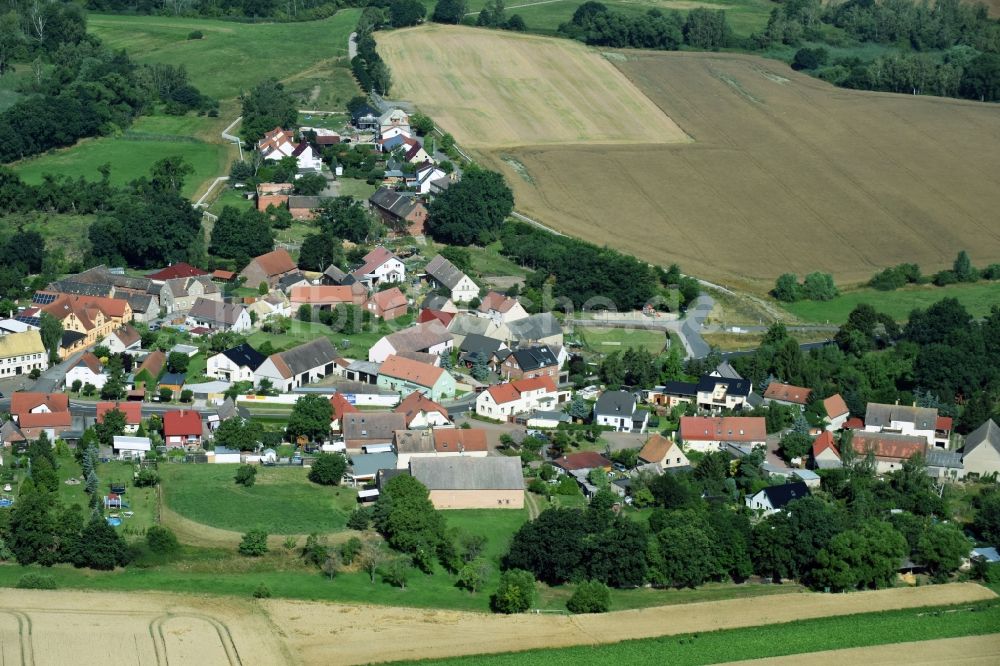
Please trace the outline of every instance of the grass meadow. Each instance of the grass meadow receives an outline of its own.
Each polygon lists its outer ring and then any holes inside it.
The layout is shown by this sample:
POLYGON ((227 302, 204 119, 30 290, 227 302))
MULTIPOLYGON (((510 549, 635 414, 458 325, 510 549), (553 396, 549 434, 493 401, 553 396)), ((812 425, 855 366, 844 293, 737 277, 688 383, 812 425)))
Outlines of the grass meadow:
POLYGON ((944 287, 929 285, 911 286, 892 291, 882 291, 866 288, 846 292, 828 302, 804 301, 781 305, 787 310, 802 320, 823 323, 839 324, 845 322, 851 311, 860 303, 868 303, 878 311, 888 314, 898 321, 906 321, 913 309, 924 309, 945 298, 957 298, 974 316, 981 317, 989 313, 991 307, 1000 306, 1000 282, 984 281, 976 283, 951 285, 944 287))

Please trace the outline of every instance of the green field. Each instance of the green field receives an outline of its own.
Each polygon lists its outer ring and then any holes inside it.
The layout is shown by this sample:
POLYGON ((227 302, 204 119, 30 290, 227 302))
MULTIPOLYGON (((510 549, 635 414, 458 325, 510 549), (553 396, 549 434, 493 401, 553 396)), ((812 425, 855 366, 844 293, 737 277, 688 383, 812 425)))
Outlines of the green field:
POLYGON ((394 662, 447 666, 471 665, 482 666, 525 666, 543 663, 547 666, 576 666, 580 664, 667 664, 673 666, 694 666, 741 660, 759 659, 828 650, 994 633, 1000 625, 1000 603, 992 602, 954 606, 859 614, 688 635, 665 636, 660 638, 626 641, 615 644, 529 651, 415 662, 394 662))
POLYGON ((646 349, 655 355, 662 352, 667 342, 667 338, 664 331, 641 329, 609 328, 576 326, 576 334, 583 339, 586 346, 592 351, 606 354, 615 351, 623 351, 631 347, 646 349))
POLYGON ((349 335, 340 332, 334 331, 329 327, 317 322, 302 322, 298 320, 293 320, 290 329, 282 334, 276 334, 259 331, 252 333, 248 338, 248 343, 257 348, 266 341, 270 341, 276 350, 286 350, 292 347, 308 342, 322 336, 328 337, 338 349, 342 355, 352 358, 367 358, 368 349, 376 342, 390 331, 387 326, 385 329, 376 328, 349 335), (344 340, 348 340, 351 344, 346 348, 341 344, 344 340))
POLYGON ((7 229, 20 229, 37 231, 45 240, 47 249, 61 249, 69 259, 81 259, 89 251, 88 231, 96 216, 91 215, 55 214, 35 212, 26 214, 13 214, 3 217, 7 229))
POLYGON ((220 99, 234 98, 263 79, 276 78, 288 82, 291 89, 297 89, 299 79, 311 90, 315 85, 328 87, 343 96, 353 85, 346 70, 347 40, 355 26, 360 10, 341 10, 328 20, 296 23, 265 23, 249 24, 198 18, 105 15, 91 14, 88 18, 88 29, 114 48, 125 48, 133 58, 142 63, 163 62, 185 66, 191 81, 205 94, 220 99), (188 34, 199 29, 205 36, 199 40, 188 40, 188 34), (339 66, 345 74, 330 75, 330 69, 339 66))
POLYGON ((298 467, 259 467, 255 485, 247 489, 233 481, 236 465, 191 465, 170 464, 161 466, 164 500, 168 507, 190 520, 221 529, 243 532, 259 526, 273 534, 329 533, 343 528, 348 514, 356 505, 356 493, 354 489, 322 486, 308 482, 305 469, 298 467))
POLYGON ((932 285, 911 286, 893 291, 880 291, 867 288, 849 291, 827 302, 805 301, 781 305, 787 310, 804 321, 837 324, 844 322, 852 310, 861 303, 868 303, 878 311, 888 314, 899 321, 906 321, 912 309, 923 309, 945 298, 956 298, 975 316, 980 317, 988 314, 992 306, 1000 306, 1000 282, 984 281, 979 283, 950 285, 946 287, 936 287, 932 285))
MULTIPOLYGON (((208 211, 213 214, 220 215, 224 207, 230 206, 242 209, 252 208, 255 204, 252 199, 247 199, 242 191, 223 186, 214 202, 209 206, 208 211)), ((255 289, 253 294, 256 295, 255 289)))
POLYGON ((378 185, 373 185, 364 180, 349 178, 338 178, 340 196, 350 196, 365 201, 378 189, 378 185))

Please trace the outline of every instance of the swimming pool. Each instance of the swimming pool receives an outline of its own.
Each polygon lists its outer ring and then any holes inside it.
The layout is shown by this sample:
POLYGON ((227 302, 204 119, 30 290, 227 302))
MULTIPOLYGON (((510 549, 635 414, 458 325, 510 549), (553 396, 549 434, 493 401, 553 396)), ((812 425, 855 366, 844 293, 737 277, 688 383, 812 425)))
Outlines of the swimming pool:
POLYGON ((13 505, 13 500, 8 498, 0 498, 0 507, 9 507, 13 505))
POLYGON ((108 517, 106 519, 108 524, 114 527, 120 526, 123 520, 119 517, 108 517))

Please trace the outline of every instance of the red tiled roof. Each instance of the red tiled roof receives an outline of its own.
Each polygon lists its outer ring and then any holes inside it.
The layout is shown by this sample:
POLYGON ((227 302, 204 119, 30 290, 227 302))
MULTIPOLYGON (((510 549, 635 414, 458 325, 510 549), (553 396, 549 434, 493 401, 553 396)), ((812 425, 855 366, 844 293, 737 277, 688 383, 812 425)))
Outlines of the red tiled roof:
POLYGON ((48 394, 36 392, 16 392, 11 395, 11 405, 10 410, 12 414, 19 415, 25 414, 29 412, 33 409, 41 405, 46 405, 51 412, 68 412, 69 406, 68 395, 63 393, 52 393, 48 394))
POLYGON ((762 441, 766 440, 766 432, 765 419, 761 417, 710 417, 682 416, 680 424, 680 436, 683 441, 712 441, 745 442, 762 441))
POLYGON ((853 417, 848 419, 845 423, 843 427, 845 429, 856 430, 860 430, 864 428, 864 423, 862 419, 857 417, 853 417))
POLYGON ((257 200, 257 210, 263 212, 270 206, 280 207, 284 207, 290 196, 286 194, 259 194, 257 200))
POLYGON ((434 386, 444 372, 442 368, 412 360, 395 355, 389 355, 380 366, 379 374, 398 379, 402 379, 419 386, 430 388, 434 386))
POLYGON ((927 445, 926 439, 922 437, 911 436, 874 432, 867 432, 861 431, 854 434, 852 444, 855 452, 861 455, 866 455, 870 449, 877 458, 907 459, 916 454, 922 454, 926 451, 927 445))
POLYGON ((157 272, 149 274, 145 277, 155 281, 164 281, 171 279, 200 276, 209 274, 207 272, 184 262, 178 262, 157 272))
POLYGON ((517 304, 517 300, 495 291, 489 291, 482 300, 478 310, 481 312, 486 313, 491 310, 495 310, 502 313, 506 313, 517 304))
POLYGON ((167 412, 163 414, 163 428, 165 437, 177 436, 202 435, 202 430, 201 416, 198 412, 190 410, 180 410, 167 412))
POLYGON ((806 404, 812 391, 810 389, 777 382, 771 382, 763 395, 765 399, 775 400, 802 405, 806 404))
POLYGON ((236 273, 231 271, 220 269, 215 269, 212 274, 213 279, 217 279, 225 281, 229 281, 235 279, 236 273))
POLYGON ((294 304, 316 304, 325 305, 330 304, 353 303, 353 294, 351 286, 321 285, 310 286, 300 285, 292 288, 290 292, 290 301, 294 304))
POLYGON ((414 391, 401 402, 393 411, 397 413, 403 413, 406 417, 408 426, 413 417, 420 412, 424 412, 428 413, 437 412, 443 414, 445 418, 450 418, 446 408, 422 394, 420 391, 414 391))
POLYGON ((520 394, 512 384, 508 383, 493 385, 486 390, 497 404, 501 404, 515 401, 520 398, 520 394))
POLYGON ((72 367, 76 367, 80 365, 84 365, 94 374, 101 374, 102 368, 100 361, 93 353, 88 351, 84 353, 72 367))
POLYGON ((663 460, 671 448, 675 445, 673 441, 657 433, 651 436, 640 451, 638 455, 639 459, 651 463, 658 463, 663 460))
POLYGON ((136 375, 145 369, 151 376, 155 380, 161 371, 166 361, 166 356, 164 352, 160 350, 155 350, 145 357, 142 363, 136 371, 136 375))
POLYGON ((939 416, 937 419, 935 429, 939 431, 951 431, 953 426, 953 421, 952 417, 947 417, 939 416))
POLYGON ((439 453, 459 451, 470 452, 484 452, 488 451, 486 431, 482 429, 441 428, 433 430, 435 450, 439 453))
POLYGON ((138 425, 141 420, 141 403, 137 402, 103 401, 97 403, 96 410, 96 419, 97 423, 103 423, 104 415, 108 412, 116 409, 124 413, 127 425, 138 425))
POLYGON ((611 467, 611 462, 596 452, 580 452, 564 456, 553 461, 553 464, 567 471, 592 468, 607 468, 611 467))
POLYGON ((351 273, 358 277, 362 277, 369 273, 373 272, 388 261, 397 258, 391 251, 384 247, 377 247, 364 256, 364 265, 351 273))
POLYGON ((334 420, 340 420, 345 414, 352 413, 356 413, 360 411, 357 407, 352 404, 340 393, 335 393, 331 396, 330 401, 333 412, 332 416, 334 420))
POLYGON ((277 275, 293 271, 296 269, 296 265, 287 250, 280 248, 271 252, 258 256, 253 260, 267 276, 271 277, 277 275))
POLYGON ((375 304, 379 312, 385 312, 400 307, 407 307, 407 298, 397 286, 392 288, 374 293, 369 300, 375 304))
POLYGON ((448 326, 456 314, 452 313, 424 308, 420 312, 418 318, 418 323, 424 323, 435 320, 446 326, 448 326))
POLYGON ((556 387, 551 377, 546 376, 516 380, 511 383, 519 393, 543 389, 549 392, 556 392, 556 387))
POLYGON ((814 458, 818 457, 822 452, 828 449, 832 450, 835 455, 839 458, 840 456, 838 449, 835 445, 833 436, 830 431, 825 431, 816 438, 812 444, 812 454, 814 458))
POLYGON ((72 415, 67 411, 59 411, 48 413, 27 413, 21 414, 18 418, 18 426, 23 429, 30 428, 63 427, 69 427, 72 423, 72 415))
POLYGON ((838 393, 831 396, 822 401, 827 414, 827 415, 831 420, 835 418, 849 413, 849 410, 842 396, 838 393))

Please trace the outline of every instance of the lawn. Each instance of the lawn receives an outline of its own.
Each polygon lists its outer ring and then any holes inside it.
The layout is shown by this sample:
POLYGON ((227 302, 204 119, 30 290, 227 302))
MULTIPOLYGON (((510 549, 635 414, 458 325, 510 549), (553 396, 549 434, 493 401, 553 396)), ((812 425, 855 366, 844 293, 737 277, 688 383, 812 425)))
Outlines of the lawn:
POLYGON ((1000 283, 993 281, 984 281, 979 283, 950 285, 946 287, 936 287, 932 285, 911 286, 893 291, 882 291, 866 288, 849 291, 827 302, 803 301, 782 305, 785 309, 805 321, 837 324, 845 322, 851 311, 860 303, 868 303, 878 311, 888 314, 899 321, 906 321, 912 309, 923 309, 945 298, 956 298, 976 317, 986 316, 992 306, 1000 305, 1000 283))
POLYGON ((350 196, 360 200, 365 201, 378 189, 378 185, 369 184, 367 181, 361 179, 345 178, 339 178, 337 182, 339 183, 339 191, 341 196, 350 196))
POLYGON ((0 111, 5 110, 18 101, 22 96, 17 90, 21 82, 29 79, 32 75, 32 66, 26 63, 22 63, 14 66, 0 77, 0 111))
POLYGON ((243 532, 258 526, 273 534, 329 533, 343 529, 348 513, 356 506, 356 493, 354 489, 322 486, 309 482, 306 477, 307 471, 299 467, 259 467, 254 487, 247 488, 233 482, 236 465, 193 465, 168 464, 160 466, 164 499, 168 507, 190 520, 221 529, 243 532))
MULTIPOLYGON (((96 472, 100 482, 100 491, 103 496, 108 494, 110 481, 124 482, 127 487, 124 500, 129 506, 123 510, 134 512, 132 517, 123 519, 123 525, 117 529, 127 537, 142 537, 146 529, 156 523, 156 488, 136 488, 131 484, 136 465, 126 462, 113 461, 99 464, 96 472)), ((72 456, 58 458, 59 467, 57 471, 60 480, 59 498, 63 504, 69 506, 76 504, 84 509, 84 515, 89 516, 89 498, 84 489, 84 484, 68 485, 64 482, 71 477, 82 481, 81 469, 72 456)))
POLYGON ((345 74, 330 75, 331 68, 338 67, 346 73, 347 37, 355 27, 360 10, 341 10, 331 18, 310 22, 250 24, 199 18, 132 16, 89 14, 87 28, 113 48, 125 48, 134 59, 142 63, 165 62, 185 67, 192 82, 205 94, 220 99, 234 98, 260 81, 271 77, 288 82, 292 90, 296 89, 296 80, 308 80, 307 88, 321 87, 318 97, 326 94, 322 89, 330 87, 333 96, 348 97, 345 74), (203 39, 189 41, 188 36, 195 29, 205 34, 203 39))
POLYGON ((13 214, 4 216, 4 224, 9 229, 20 229, 38 231, 45 240, 46 248, 50 250, 57 248, 62 249, 68 259, 81 259, 89 251, 88 231, 96 216, 91 215, 79 215, 33 212, 24 214, 13 214))
POLYGON ((279 334, 257 331, 248 337, 248 343, 257 348, 266 341, 270 341, 276 350, 285 350, 310 341, 322 336, 328 337, 339 350, 342 355, 351 358, 367 358, 368 349, 382 337, 391 331, 387 327, 383 329, 379 327, 349 335, 333 330, 329 327, 317 322, 303 322, 296 319, 291 322, 289 330, 284 333, 279 334), (346 347, 342 344, 345 340, 350 344, 346 347))
MULTIPOLYGON (((213 203, 209 206, 208 211, 215 215, 220 215, 224 207, 229 206, 244 209, 254 207, 254 201, 246 198, 243 191, 226 187, 224 187, 213 203)), ((257 290, 253 290, 255 296, 257 290)))
POLYGON ((613 644, 515 652, 495 655, 395 663, 416 663, 446 666, 472 664, 479 666, 515 666, 544 663, 548 666, 608 663, 630 664, 661 663, 673 666, 694 666, 741 660, 759 659, 828 650, 994 633, 1000 624, 1000 605, 996 601, 961 606, 902 610, 831 617, 688 635, 679 635, 628 641, 613 644))
MULTIPOLYGON (((747 333, 743 334, 720 332, 703 333, 702 336, 706 343, 722 352, 752 350, 759 347, 766 333, 747 333)), ((801 344, 827 341, 833 338, 834 332, 830 331, 790 331, 790 335, 801 344)))
POLYGON ((585 346, 595 352, 608 353, 629 348, 644 348, 655 355, 661 353, 668 341, 664 331, 640 329, 585 327, 577 325, 576 330, 577 335, 583 339, 585 346))

